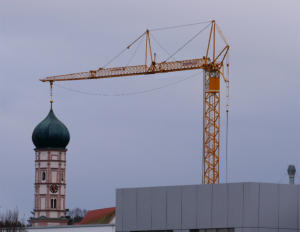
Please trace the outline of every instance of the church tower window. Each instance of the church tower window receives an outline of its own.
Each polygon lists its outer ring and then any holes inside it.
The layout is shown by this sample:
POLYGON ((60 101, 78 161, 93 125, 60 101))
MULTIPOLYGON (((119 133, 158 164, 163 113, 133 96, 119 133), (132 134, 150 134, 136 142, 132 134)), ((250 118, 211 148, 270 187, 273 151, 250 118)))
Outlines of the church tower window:
POLYGON ((56 209, 56 199, 51 199, 51 207, 52 209, 56 209))
POLYGON ((45 181, 46 179, 46 172, 44 171, 42 171, 42 181, 45 181))

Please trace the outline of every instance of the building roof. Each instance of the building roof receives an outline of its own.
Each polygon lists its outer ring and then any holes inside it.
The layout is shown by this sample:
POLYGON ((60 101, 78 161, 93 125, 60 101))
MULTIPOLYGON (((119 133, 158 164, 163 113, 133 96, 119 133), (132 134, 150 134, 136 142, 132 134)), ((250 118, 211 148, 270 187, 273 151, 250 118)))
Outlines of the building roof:
POLYGON ((89 224, 108 224, 114 219, 115 215, 115 207, 110 207, 112 208, 107 208, 94 210, 90 210, 86 215, 78 224, 78 225, 89 224))

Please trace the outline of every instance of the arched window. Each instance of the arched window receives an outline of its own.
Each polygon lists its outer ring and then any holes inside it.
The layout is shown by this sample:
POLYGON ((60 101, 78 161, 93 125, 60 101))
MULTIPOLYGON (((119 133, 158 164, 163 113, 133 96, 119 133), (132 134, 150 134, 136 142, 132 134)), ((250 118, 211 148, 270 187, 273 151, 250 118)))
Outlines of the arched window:
POLYGON ((56 207, 56 199, 55 198, 50 200, 52 201, 50 203, 52 204, 50 204, 52 209, 55 209, 56 207))
POLYGON ((46 172, 44 171, 42 171, 42 181, 45 181, 46 179, 46 172))
POLYGON ((64 173, 65 172, 61 171, 61 180, 63 183, 64 179, 64 173))

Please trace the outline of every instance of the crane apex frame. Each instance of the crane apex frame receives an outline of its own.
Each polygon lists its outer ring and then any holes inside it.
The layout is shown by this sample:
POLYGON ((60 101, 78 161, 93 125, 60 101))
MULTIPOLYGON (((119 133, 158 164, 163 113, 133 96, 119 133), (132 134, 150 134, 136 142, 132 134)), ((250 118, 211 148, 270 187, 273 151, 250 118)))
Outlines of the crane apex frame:
MULTIPOLYGON (((51 76, 39 80, 43 82, 49 82, 52 89, 53 82, 60 81, 87 80, 118 77, 144 75, 190 70, 199 69, 203 69, 203 145, 202 168, 202 184, 215 184, 220 182, 220 108, 220 79, 222 77, 226 85, 227 91, 229 91, 229 62, 224 60, 228 57, 230 47, 221 30, 213 19, 208 26, 210 26, 209 38, 205 56, 203 58, 174 61, 168 61, 172 56, 162 62, 156 62, 156 54, 152 52, 150 36, 150 32, 148 29, 125 49, 129 49, 132 45, 145 36, 146 36, 145 64, 143 65, 115 67, 111 68, 100 67, 99 69, 86 72, 75 73, 62 75, 51 76), (218 34, 226 45, 217 54, 216 50, 216 28, 218 34), (148 57, 150 56, 151 62, 148 66, 148 57), (212 56, 209 56, 212 48, 212 56)), ((227 92, 227 98, 230 95, 227 92)), ((229 107, 227 102, 226 107, 229 107)))

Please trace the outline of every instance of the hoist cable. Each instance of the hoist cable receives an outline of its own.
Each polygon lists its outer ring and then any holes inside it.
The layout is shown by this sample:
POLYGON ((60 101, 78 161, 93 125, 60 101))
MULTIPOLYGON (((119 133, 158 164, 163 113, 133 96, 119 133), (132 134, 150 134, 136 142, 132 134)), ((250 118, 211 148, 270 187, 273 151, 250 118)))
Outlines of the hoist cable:
POLYGON ((88 92, 74 89, 57 84, 55 85, 58 87, 69 91, 87 95, 100 96, 108 97, 115 96, 129 96, 142 94, 151 92, 165 88, 178 84, 194 77, 200 74, 198 72, 181 80, 180 80, 164 85, 154 88, 140 91, 123 93, 114 94, 96 93, 88 92))
POLYGON ((225 153, 226 157, 226 183, 228 183, 228 143, 229 127, 229 111, 227 108, 226 113, 226 146, 225 144, 226 148, 225 147, 226 151, 226 155, 225 153))
POLYGON ((229 89, 229 57, 229 53, 228 51, 226 58, 226 67, 227 73, 226 90, 226 183, 228 183, 228 148, 229 130, 229 104, 230 106, 229 97, 230 96, 229 89))
POLYGON ((159 28, 155 28, 149 30, 151 31, 157 31, 166 30, 179 28, 193 26, 203 24, 210 23, 213 21, 204 21, 206 22, 201 22, 189 24, 178 25, 165 27, 159 28))
POLYGON ((206 26, 201 30, 197 33, 190 39, 178 49, 170 56, 163 62, 166 62, 167 61, 174 56, 185 47, 192 41, 200 34, 211 25, 209 24, 206 26))

